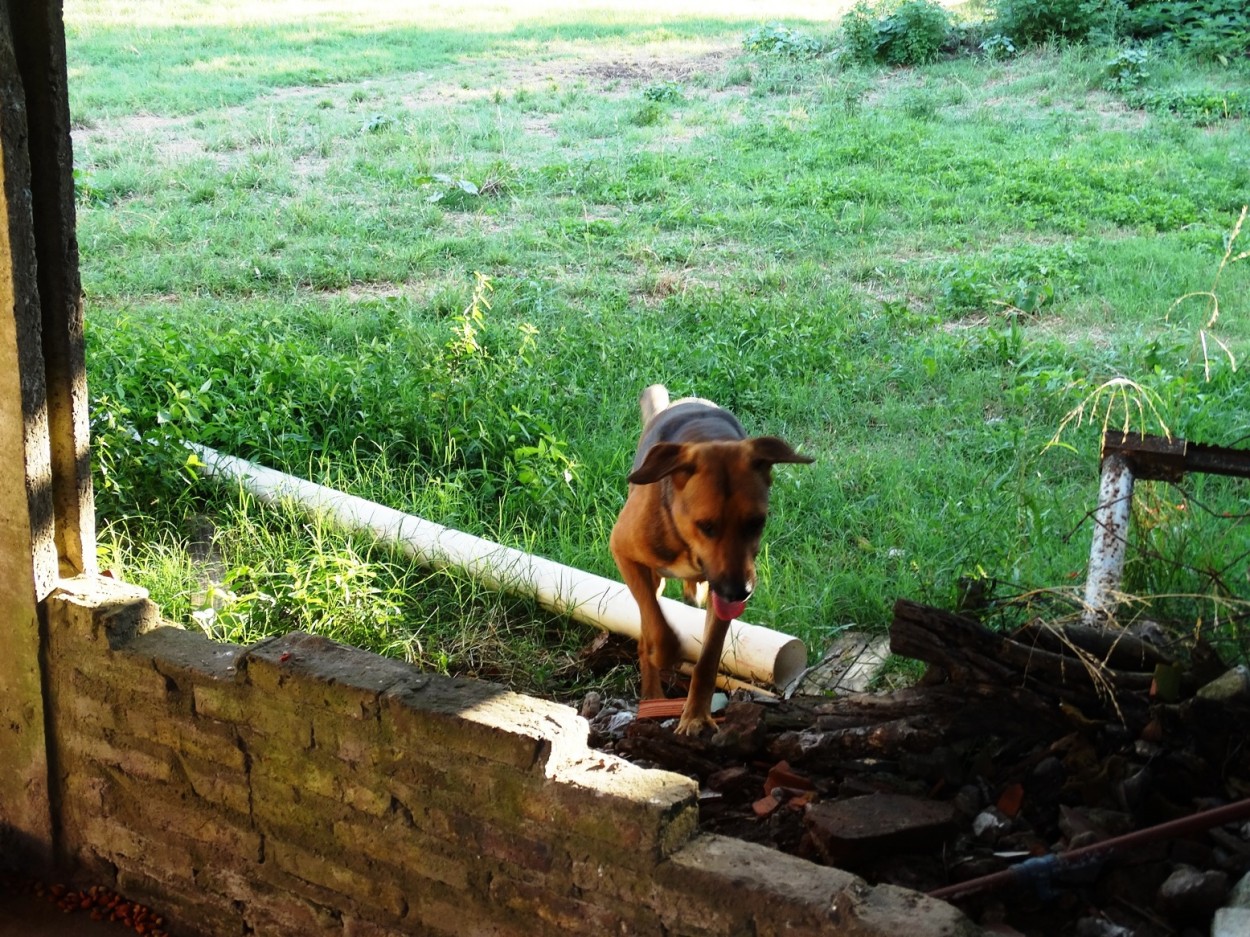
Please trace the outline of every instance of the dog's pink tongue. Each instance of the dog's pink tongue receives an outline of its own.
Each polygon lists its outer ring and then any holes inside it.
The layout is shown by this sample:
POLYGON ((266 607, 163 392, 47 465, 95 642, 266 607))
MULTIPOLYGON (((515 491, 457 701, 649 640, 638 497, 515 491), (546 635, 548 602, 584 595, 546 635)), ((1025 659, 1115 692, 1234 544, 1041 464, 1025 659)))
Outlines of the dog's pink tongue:
POLYGON ((720 597, 716 592, 712 590, 711 599, 714 613, 719 619, 727 621, 740 617, 746 606, 746 600, 731 602, 720 597))

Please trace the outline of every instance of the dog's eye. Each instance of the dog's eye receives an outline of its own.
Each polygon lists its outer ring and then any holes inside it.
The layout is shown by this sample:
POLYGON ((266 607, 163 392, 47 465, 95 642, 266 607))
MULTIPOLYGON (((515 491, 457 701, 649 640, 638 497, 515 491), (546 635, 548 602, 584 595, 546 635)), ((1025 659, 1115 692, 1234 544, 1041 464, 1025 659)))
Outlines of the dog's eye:
POLYGON ((716 538, 718 531, 717 525, 711 521, 700 521, 696 523, 696 527, 701 534, 708 539, 712 539, 716 538))
POLYGON ((747 538, 753 538, 761 535, 767 518, 761 516, 748 518, 742 523, 742 535, 747 538))

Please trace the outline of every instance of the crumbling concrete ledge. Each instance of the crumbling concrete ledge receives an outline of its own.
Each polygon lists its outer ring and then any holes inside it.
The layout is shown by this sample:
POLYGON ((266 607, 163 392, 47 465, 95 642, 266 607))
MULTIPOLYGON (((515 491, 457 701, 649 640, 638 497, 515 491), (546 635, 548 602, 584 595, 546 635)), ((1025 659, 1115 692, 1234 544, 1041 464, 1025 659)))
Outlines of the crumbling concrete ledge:
POLYGON ((639 767, 587 748, 587 724, 569 708, 477 681, 446 678, 306 633, 293 633, 248 647, 219 643, 162 622, 143 591, 100 577, 68 579, 48 604, 48 662, 58 856, 68 871, 161 909, 177 934, 209 937, 236 934, 396 937, 409 934, 537 937, 593 933, 750 937, 821 935, 856 937, 964 937, 981 931, 952 907, 904 889, 869 885, 852 875, 754 845, 698 832, 697 786, 684 776, 639 767))

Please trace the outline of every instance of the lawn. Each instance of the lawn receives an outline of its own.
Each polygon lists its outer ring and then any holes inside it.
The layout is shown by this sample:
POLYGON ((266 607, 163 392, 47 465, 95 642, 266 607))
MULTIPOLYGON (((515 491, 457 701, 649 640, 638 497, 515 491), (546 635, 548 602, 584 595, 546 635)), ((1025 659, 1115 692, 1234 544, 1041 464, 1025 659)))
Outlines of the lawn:
MULTIPOLYGON (((181 444, 190 439, 613 578, 607 541, 639 430, 638 393, 652 381, 722 402, 754 433, 782 435, 817 463, 779 468, 752 620, 801 636, 815 655, 844 629, 884 630, 896 596, 953 606, 963 579, 987 579, 999 600, 1022 596, 1058 616, 1084 576, 1103 422, 1230 446, 1250 436, 1250 400, 1241 368, 1250 328, 1250 233, 1229 241, 1250 194, 1250 133, 1238 112, 1193 103, 1246 99, 1250 68, 1152 51, 1148 77, 1130 89, 1110 79, 1116 48, 1042 45, 1002 61, 960 54, 917 69, 856 68, 833 52, 806 57, 746 50, 743 40, 763 23, 757 5, 639 4, 498 4, 168 3, 68 0, 66 15, 102 560, 150 589, 171 617, 235 641, 299 626, 448 672, 481 675, 546 694, 572 694, 594 681, 627 686, 634 670, 587 676, 575 664, 589 629, 284 511, 261 506, 200 479, 181 444)), ((1166 618, 1181 637, 1204 633, 1242 655, 1237 619, 1247 594, 1246 497, 1241 484, 1193 476, 1182 487, 1142 486, 1127 616, 1166 618)), ((835 41, 841 4, 776 4, 767 15, 820 40, 835 41)))

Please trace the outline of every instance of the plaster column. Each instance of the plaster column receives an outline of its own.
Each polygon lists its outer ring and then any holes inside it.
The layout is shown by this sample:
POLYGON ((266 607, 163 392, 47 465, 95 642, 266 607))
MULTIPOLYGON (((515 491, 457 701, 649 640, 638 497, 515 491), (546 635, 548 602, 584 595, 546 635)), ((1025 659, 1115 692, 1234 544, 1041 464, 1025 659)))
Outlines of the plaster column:
POLYGON ((0 1, 0 855, 29 869, 50 865, 56 856, 59 785, 55 741, 50 730, 45 601, 61 577, 96 572, 95 527, 90 475, 88 405, 85 379, 81 294, 76 237, 64 27, 60 0, 0 1))
POLYGON ((14 41, 7 16, 0 16, 0 650, 0 814, 0 845, 6 853, 26 856, 44 864, 51 858, 53 841, 40 654, 41 646, 40 602, 51 592, 58 573, 52 488, 52 475, 34 233, 25 96, 14 53, 14 41))

